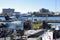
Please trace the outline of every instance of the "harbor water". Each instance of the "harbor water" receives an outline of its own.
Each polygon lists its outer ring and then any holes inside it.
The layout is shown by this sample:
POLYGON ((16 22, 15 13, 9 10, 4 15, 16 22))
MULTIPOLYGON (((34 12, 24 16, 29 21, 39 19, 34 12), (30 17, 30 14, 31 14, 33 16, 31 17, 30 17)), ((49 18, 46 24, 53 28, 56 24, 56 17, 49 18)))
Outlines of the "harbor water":
MULTIPOLYGON (((43 20, 60 20, 60 17, 20 17, 19 20, 30 20, 37 19, 38 21, 43 20)), ((19 27, 17 28, 23 29, 23 22, 16 21, 14 22, 5 22, 3 23, 8 23, 9 25, 8 29, 9 28, 11 28, 15 29, 16 27, 17 26, 19 27), (17 25, 16 25, 16 24, 17 24, 17 25)), ((53 25, 59 25, 60 23, 50 23, 53 25)), ((0 17, 0 20, 5 20, 5 18, 4 17, 0 17)), ((2 23, 1 21, 0 23, 2 23)))

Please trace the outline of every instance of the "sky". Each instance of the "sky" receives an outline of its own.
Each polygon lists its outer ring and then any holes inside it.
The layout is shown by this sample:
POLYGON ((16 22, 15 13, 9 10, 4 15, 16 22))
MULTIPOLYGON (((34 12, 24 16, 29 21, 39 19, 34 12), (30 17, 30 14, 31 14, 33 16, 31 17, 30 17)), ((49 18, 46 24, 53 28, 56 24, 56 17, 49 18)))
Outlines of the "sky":
POLYGON ((60 13, 60 7, 59 3, 60 5, 60 0, 0 0, 0 11, 1 13, 3 8, 8 8, 15 9, 15 11, 25 13, 30 12, 39 11, 39 9, 44 8, 49 9, 51 11, 59 11, 60 13))

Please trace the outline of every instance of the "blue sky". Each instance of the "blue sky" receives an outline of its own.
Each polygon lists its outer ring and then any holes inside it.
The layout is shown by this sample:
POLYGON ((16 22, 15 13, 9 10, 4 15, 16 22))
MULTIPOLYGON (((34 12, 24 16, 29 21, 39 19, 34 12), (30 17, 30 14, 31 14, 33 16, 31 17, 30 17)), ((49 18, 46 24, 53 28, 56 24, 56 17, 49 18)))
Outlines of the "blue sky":
POLYGON ((24 13, 28 12, 39 11, 39 9, 44 8, 49 9, 51 11, 60 11, 60 7, 59 3, 60 5, 60 0, 5 0, 0 0, 0 12, 2 12, 2 9, 5 8, 14 8, 16 12, 17 11, 24 13), (55 1, 57 2, 55 4, 55 1), (57 4, 58 5, 54 5, 56 4, 57 4), (56 8, 57 10, 54 9, 56 8), (55 6, 56 6, 57 7, 55 7, 55 6))

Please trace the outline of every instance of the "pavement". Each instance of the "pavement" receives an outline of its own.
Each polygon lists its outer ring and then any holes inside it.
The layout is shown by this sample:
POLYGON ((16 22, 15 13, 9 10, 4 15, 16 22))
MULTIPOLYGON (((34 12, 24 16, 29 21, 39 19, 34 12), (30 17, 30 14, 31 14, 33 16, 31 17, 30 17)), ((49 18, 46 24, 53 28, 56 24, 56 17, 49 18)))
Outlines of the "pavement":
MULTIPOLYGON (((31 40, 31 39, 35 40, 36 38, 44 33, 44 30, 40 29, 38 30, 29 30, 24 33, 29 37, 28 39, 27 37, 27 40, 31 40), (27 33, 28 34, 26 34, 26 33, 27 33)), ((11 40, 10 37, 6 37, 6 40, 11 40)), ((0 40, 4 40, 4 38, 0 38, 0 40)), ((18 37, 14 38, 17 39, 17 38, 18 37)), ((24 38, 25 38, 25 37, 24 36, 24 38)))
MULTIPOLYGON (((29 30, 29 31, 25 31, 28 32, 28 37, 27 40, 37 40, 37 37, 38 37, 44 33, 44 30, 29 30)), ((10 37, 7 37, 6 40, 11 40, 10 37)), ((0 40, 4 40, 4 38, 0 38, 0 40)), ((56 40, 60 40, 60 38, 57 39, 56 40)), ((24 37, 25 38, 25 37, 24 37)), ((54 39, 55 40, 55 39, 54 39)))
POLYGON ((4 39, 8 40, 11 40, 10 37, 5 37, 7 38, 0 38, 0 40, 6 40, 4 39))

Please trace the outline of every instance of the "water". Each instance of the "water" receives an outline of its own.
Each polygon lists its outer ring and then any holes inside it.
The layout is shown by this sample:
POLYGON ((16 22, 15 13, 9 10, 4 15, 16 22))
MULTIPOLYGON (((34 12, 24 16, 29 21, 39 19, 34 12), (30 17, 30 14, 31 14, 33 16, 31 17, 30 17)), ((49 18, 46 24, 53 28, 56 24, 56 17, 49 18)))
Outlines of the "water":
MULTIPOLYGON (((37 19, 38 21, 43 20, 60 20, 60 17, 21 17, 18 19, 23 20, 30 20, 37 19)), ((14 28, 12 29, 18 28, 16 27, 17 25, 19 29, 20 28, 21 29, 23 29, 23 22, 17 21, 13 22, 3 22, 9 24, 9 27, 7 28, 14 28)), ((5 18, 4 17, 0 17, 0 20, 5 20, 5 18)), ((60 23, 51 23, 54 25, 59 25, 60 23)), ((1 21, 0 23, 2 23, 1 21)))
POLYGON ((28 19, 32 19, 30 18, 36 19, 37 18, 39 20, 60 20, 59 18, 60 18, 60 17, 29 17, 28 19))
MULTIPOLYGON (((22 20, 32 20, 37 19, 38 21, 43 20, 60 20, 60 17, 22 17, 22 20)), ((50 23, 53 25, 59 25, 60 23, 50 23)))
POLYGON ((11 29, 9 28, 14 29, 19 29, 23 30, 23 22, 21 21, 15 21, 13 22, 7 22, 9 26, 8 28, 11 29))
MULTIPOLYGON (((8 24, 8 29, 19 29, 23 30, 23 22, 21 21, 15 21, 13 22, 0 22, 1 23, 8 24)), ((5 18, 4 17, 0 17, 0 20, 5 20, 5 18)))

